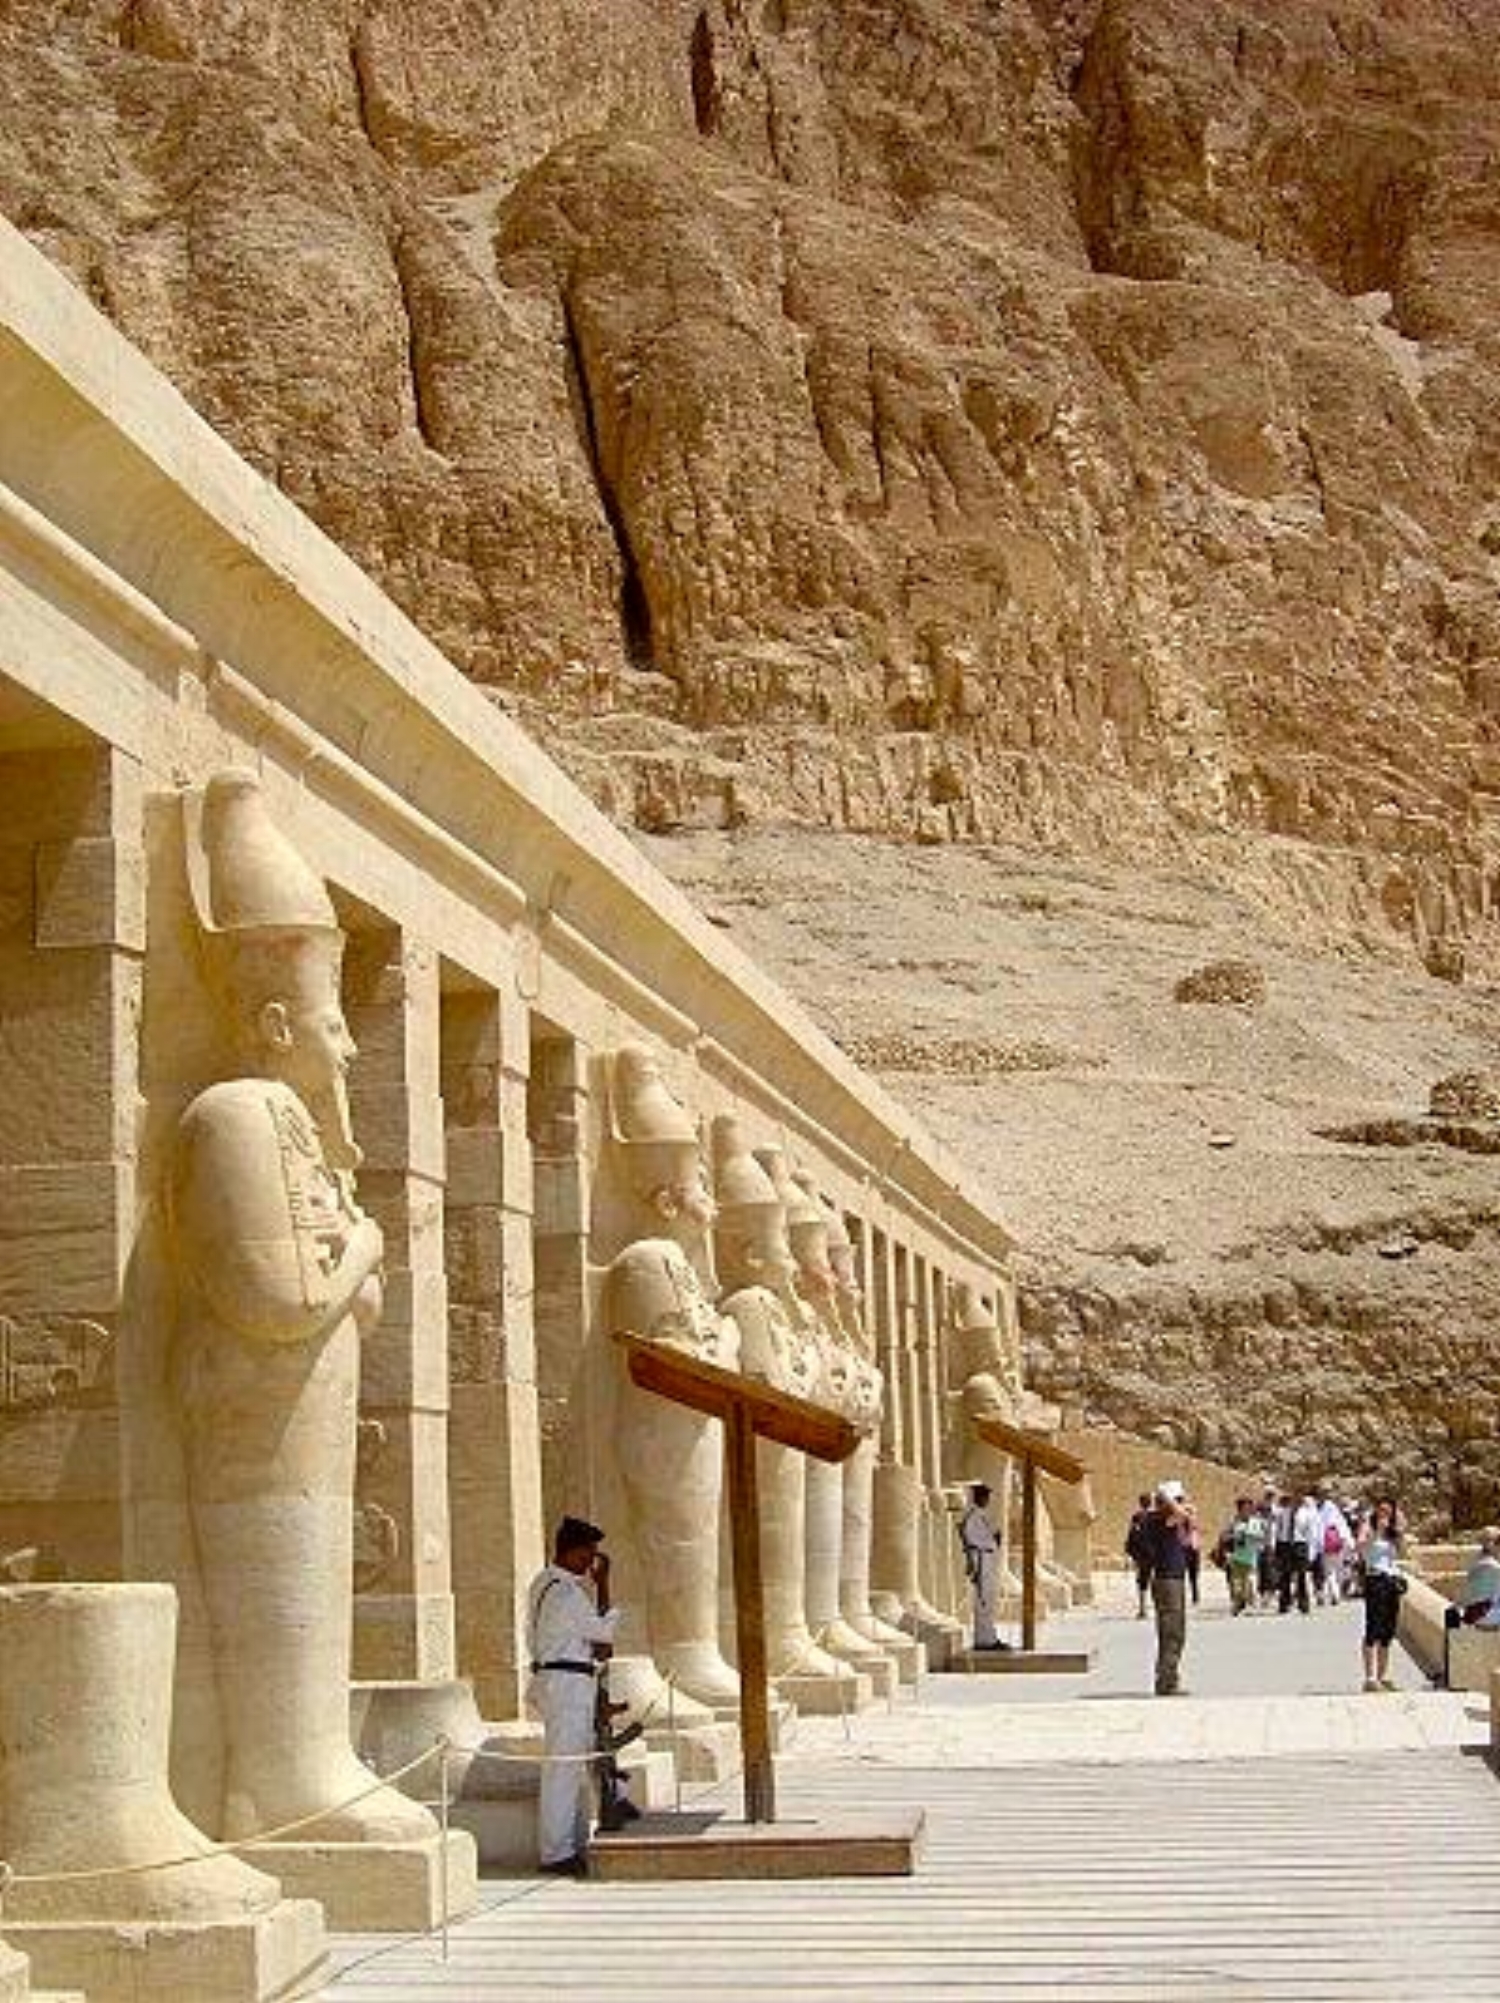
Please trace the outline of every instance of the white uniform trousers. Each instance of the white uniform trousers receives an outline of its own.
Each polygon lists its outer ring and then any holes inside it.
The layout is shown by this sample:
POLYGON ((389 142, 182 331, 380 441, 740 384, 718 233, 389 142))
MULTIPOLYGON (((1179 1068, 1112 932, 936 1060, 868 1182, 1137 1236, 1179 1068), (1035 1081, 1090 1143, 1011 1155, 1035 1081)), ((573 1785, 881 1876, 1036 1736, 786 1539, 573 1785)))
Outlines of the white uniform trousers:
POLYGON ((999 1568, 999 1553, 995 1551, 981 1551, 974 1555, 976 1568, 973 1579, 973 1646, 978 1649, 991 1648, 997 1638, 995 1619, 995 1602, 999 1568))
POLYGON ((575 1757, 551 1763, 553 1756, 589 1754, 594 1750, 596 1678, 553 1669, 536 1672, 530 1690, 531 1702, 543 1721, 548 1763, 543 1765, 539 1793, 539 1860, 544 1865, 583 1855, 587 1848, 593 1820, 593 1762, 575 1757))

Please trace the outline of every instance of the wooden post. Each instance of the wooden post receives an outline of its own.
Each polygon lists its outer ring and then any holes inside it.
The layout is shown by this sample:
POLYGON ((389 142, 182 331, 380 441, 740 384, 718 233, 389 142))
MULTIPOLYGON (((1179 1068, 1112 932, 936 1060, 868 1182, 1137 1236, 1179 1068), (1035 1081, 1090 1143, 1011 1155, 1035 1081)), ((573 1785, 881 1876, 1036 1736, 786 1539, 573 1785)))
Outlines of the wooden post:
POLYGON ((1019 1460, 1022 1471, 1023 1495, 1022 1540, 1022 1650, 1028 1652, 1035 1649, 1037 1624, 1037 1536, 1039 1468, 1059 1480, 1072 1484, 1083 1481, 1087 1471, 1083 1462, 1060 1447, 1041 1432, 1014 1425, 992 1414, 974 1419, 975 1435, 987 1444, 1019 1460))
POLYGON ((764 1622, 758 1502, 757 1438, 749 1411, 737 1404, 725 1415, 725 1435, 741 1712, 740 1716, 745 1820, 750 1823, 775 1821, 775 1784, 770 1728, 767 1649, 764 1622))
POLYGON ((638 1386, 723 1421, 731 1523, 746 1823, 769 1823, 775 1820, 774 1764, 772 1755, 758 1508, 757 1441, 762 1437, 835 1464, 850 1458, 861 1437, 846 1418, 828 1409, 662 1345, 646 1342, 623 1330, 615 1338, 625 1345, 630 1378, 638 1386))
POLYGON ((1038 1486, 1036 1460, 1028 1454, 1022 1457, 1023 1497, 1022 1532, 1023 1560, 1022 1593, 1022 1649, 1027 1652, 1035 1650, 1037 1627, 1037 1498, 1038 1486))

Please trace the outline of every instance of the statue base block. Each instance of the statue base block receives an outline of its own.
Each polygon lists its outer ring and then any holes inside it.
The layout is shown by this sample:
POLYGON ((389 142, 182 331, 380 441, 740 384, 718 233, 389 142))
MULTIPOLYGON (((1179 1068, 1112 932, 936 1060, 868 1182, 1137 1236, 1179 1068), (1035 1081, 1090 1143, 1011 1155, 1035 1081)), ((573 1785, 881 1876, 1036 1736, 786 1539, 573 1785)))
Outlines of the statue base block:
POLYGON ((900 1683, 904 1686, 914 1686, 927 1671, 929 1666, 926 1649, 922 1643, 914 1638, 906 1637, 899 1641, 882 1641, 879 1646, 895 1661, 900 1683))
MULTIPOLYGON (((538 1796, 539 1767, 515 1767, 512 1772, 526 1778, 527 1786, 510 1789, 502 1796, 460 1797, 450 1804, 450 1824, 473 1835, 481 1868, 486 1874, 505 1875, 535 1872, 539 1855, 538 1796)), ((629 1796, 635 1805, 645 1811, 670 1809, 677 1795, 671 1757, 637 1742, 619 1754, 618 1763, 626 1777, 629 1796)))
POLYGON ((867 1708, 875 1698, 870 1676, 860 1673, 842 1679, 796 1674, 774 1678, 776 1694, 794 1705, 799 1713, 810 1716, 837 1716, 847 1713, 852 1714, 867 1708))
POLYGON ((1012 1649, 1007 1651, 967 1650, 956 1652, 949 1665, 952 1671, 965 1674, 1002 1675, 1059 1675, 1086 1674, 1093 1668, 1093 1652, 1036 1649, 1031 1651, 1012 1649))
MULTIPOLYGON (((33 1978, 39 1983, 83 1992, 89 2003, 253 2003, 281 2003, 318 1994, 326 1978, 327 1958, 323 1915, 315 1904, 293 1897, 255 1919, 186 1925, 123 1922, 71 1923, 6 1923, 8 1939, 30 1958, 33 1978)), ((34 1988, 29 2003, 44 2003, 34 1988)))
POLYGON ((29 1965, 25 1957, 9 1949, 4 1943, 0 1941, 0 2003, 28 2003, 31 1993, 29 1982, 29 1965))
POLYGON ((925 1649, 929 1669, 938 1670, 946 1668, 952 1656, 961 1650, 964 1644, 964 1629, 956 1622, 935 1622, 908 1615, 906 1624, 910 1633, 925 1649))
POLYGON ((874 1700, 888 1700, 894 1697, 899 1681, 898 1665, 893 1657, 884 1653, 869 1655, 863 1654, 855 1655, 834 1651, 862 1677, 868 1679, 874 1700))
POLYGON ((737 1728, 733 1724, 718 1723, 680 1728, 674 1735, 666 1730, 650 1730, 645 1741, 651 1751, 675 1755, 677 1773, 682 1780, 693 1783, 715 1782, 729 1778, 739 1770, 739 1741, 737 1728))
POLYGON ((478 1903, 478 1863, 474 1839, 466 1830, 453 1829, 445 1841, 440 1833, 422 1841, 399 1844, 279 1843, 257 1845, 245 1859, 275 1876, 289 1894, 322 1902, 330 1929, 341 1932, 422 1933, 442 1924, 445 1888, 448 1920, 455 1921, 472 1912, 478 1903))
POLYGON ((849 1814, 751 1825, 706 1813, 648 1817, 619 1835, 596 1837, 588 1852, 588 1876, 605 1880, 774 1879, 909 1876, 915 1871, 925 1826, 922 1809, 896 1810, 874 1814, 849 1814))

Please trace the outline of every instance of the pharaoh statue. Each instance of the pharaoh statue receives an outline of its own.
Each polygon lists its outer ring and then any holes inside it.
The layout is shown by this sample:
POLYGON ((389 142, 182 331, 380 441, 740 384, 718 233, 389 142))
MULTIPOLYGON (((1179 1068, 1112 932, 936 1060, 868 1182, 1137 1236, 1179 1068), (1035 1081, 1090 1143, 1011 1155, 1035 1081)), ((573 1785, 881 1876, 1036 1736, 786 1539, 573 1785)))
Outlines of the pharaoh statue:
MULTIPOLYGON (((822 1352, 824 1400, 867 1434, 878 1415, 878 1378, 873 1401, 870 1367, 846 1332, 839 1313, 839 1286, 832 1259, 830 1213, 805 1170, 787 1178, 780 1156, 764 1161, 783 1198, 790 1245, 797 1268, 796 1288, 809 1313, 822 1352)), ((808 1624, 825 1650, 860 1667, 874 1667, 882 1661, 882 1650, 843 1618, 840 1593, 844 1523, 844 1481, 846 1465, 809 1460, 805 1469, 806 1551, 805 1602, 808 1624)))
POLYGON ((343 938, 325 886, 276 827, 255 774, 220 771, 187 804, 188 874, 215 1001, 238 1049, 235 1075, 195 1097, 177 1127, 168 1195, 168 1257, 176 1285, 172 1378, 197 1576, 183 1586, 202 1607, 206 1646, 186 1651, 181 1671, 196 1732, 212 1721, 216 1743, 183 1746, 184 1764, 213 1775, 212 1829, 229 1838, 305 1819, 300 1842, 398 1843, 428 1839, 437 1826, 427 1811, 392 1788, 377 1789, 350 1746, 351 1571, 360 1344, 382 1311, 382 1232, 358 1204, 346 1074, 356 1052, 339 1001, 343 938))
POLYGON ((909 1635, 881 1620, 872 1608, 870 1580, 874 1505, 873 1486, 884 1385, 865 1320, 853 1245, 838 1205, 825 1202, 828 1259, 833 1278, 833 1306, 843 1340, 853 1359, 853 1385, 848 1414, 862 1435, 860 1445, 842 1466, 839 1601, 842 1622, 857 1635, 914 1672, 915 1645, 909 1635))
MULTIPOLYGON (((692 1701, 716 1709, 738 1706, 738 1678, 720 1653, 718 1637, 723 1428, 719 1421, 636 1388, 616 1358, 602 1364, 615 1395, 607 1426, 632 1560, 611 1688, 638 1707, 661 1699, 644 1654, 692 1701)), ((711 1235, 714 1216, 695 1123, 671 1092, 651 1051, 627 1044, 613 1059, 610 1096, 614 1150, 630 1206, 629 1228, 638 1233, 615 1258, 606 1275, 602 1310, 607 1334, 629 1332, 729 1370, 737 1366, 740 1341, 735 1323, 714 1309, 711 1235)))
MULTIPOLYGON (((988 1483, 995 1497, 995 1519, 1004 1526, 1010 1519, 1014 1465, 1011 1456, 977 1438, 973 1430, 976 1421, 990 1416, 1044 1434, 1057 1430, 1059 1410, 1027 1390, 1022 1379, 1018 1339, 1014 1330, 1003 1325, 975 1286, 965 1282, 957 1288, 953 1303, 950 1345, 952 1389, 962 1412, 964 1437, 962 1451, 965 1479, 988 1483)), ((999 1589, 1002 1595, 1020 1591, 1019 1581, 1007 1560, 1003 1558, 999 1589)), ((1073 1506, 1093 1512, 1081 1496, 1073 1506)))
MULTIPOLYGON (((714 1121, 713 1142, 719 1268, 726 1290, 720 1309, 734 1321, 740 1336, 740 1366, 745 1375, 806 1399, 818 1400, 823 1392, 821 1351, 810 1313, 795 1290, 796 1265, 789 1245, 784 1205, 770 1176, 744 1139, 738 1120, 725 1114, 714 1121)), ((770 1674, 799 1702, 816 1701, 816 1684, 852 1684, 853 1670, 818 1645, 808 1627, 805 1606, 805 1457, 793 1449, 763 1439, 758 1444, 763 1584, 770 1674)))

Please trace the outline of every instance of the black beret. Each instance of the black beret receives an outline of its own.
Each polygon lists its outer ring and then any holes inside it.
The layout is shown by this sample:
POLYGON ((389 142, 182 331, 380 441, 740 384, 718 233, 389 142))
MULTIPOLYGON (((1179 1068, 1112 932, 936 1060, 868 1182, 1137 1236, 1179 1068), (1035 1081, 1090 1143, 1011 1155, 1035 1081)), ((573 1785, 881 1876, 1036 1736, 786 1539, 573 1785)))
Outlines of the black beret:
POLYGON ((553 1547, 558 1550, 575 1549, 603 1541, 605 1534, 603 1530, 585 1520, 571 1516, 565 1516, 557 1527, 553 1547))

